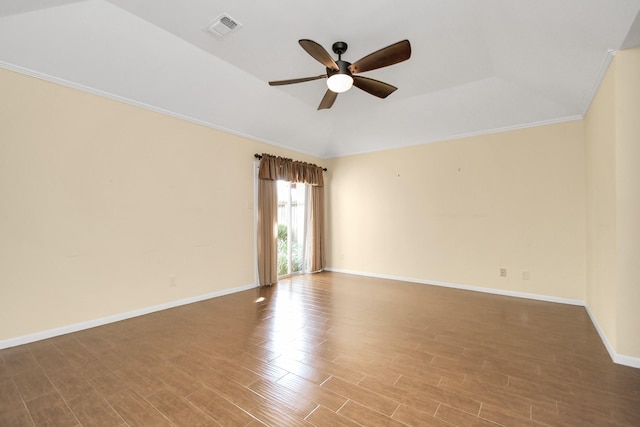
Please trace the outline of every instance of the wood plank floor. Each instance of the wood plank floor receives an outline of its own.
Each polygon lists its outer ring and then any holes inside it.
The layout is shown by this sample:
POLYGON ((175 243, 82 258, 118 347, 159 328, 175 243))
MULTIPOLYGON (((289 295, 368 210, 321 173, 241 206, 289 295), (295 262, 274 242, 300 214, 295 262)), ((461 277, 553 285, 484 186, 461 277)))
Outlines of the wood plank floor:
POLYGON ((640 426, 640 370, 613 364, 583 307, 571 306, 334 273, 323 273, 286 279, 273 288, 256 289, 164 311, 31 344, 0 351, 0 426, 407 426, 640 426))

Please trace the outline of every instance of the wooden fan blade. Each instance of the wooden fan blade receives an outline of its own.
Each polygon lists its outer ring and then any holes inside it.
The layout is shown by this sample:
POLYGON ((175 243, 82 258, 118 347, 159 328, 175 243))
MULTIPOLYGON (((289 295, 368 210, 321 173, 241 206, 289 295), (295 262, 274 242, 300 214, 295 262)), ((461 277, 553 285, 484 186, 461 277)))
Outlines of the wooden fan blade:
POLYGON ((338 95, 338 94, 328 89, 325 94, 318 107, 318 110, 331 108, 336 99, 338 95))
POLYGON ((325 78, 327 78, 327 74, 323 74, 323 75, 301 78, 285 80, 275 81, 271 81, 270 80, 269 85, 273 86, 284 85, 292 84, 310 81, 325 78))
POLYGON ((349 70, 354 74, 389 66, 409 59, 411 55, 411 47, 408 40, 404 40, 386 47, 368 55, 353 63, 349 66, 349 70))
POLYGON ((302 39, 298 42, 304 50, 315 59, 319 62, 323 64, 326 68, 334 70, 338 70, 339 68, 335 61, 325 49, 319 44, 311 40, 306 39, 302 39))
POLYGON ((397 87, 391 85, 377 80, 365 77, 359 76, 353 76, 353 85, 366 92, 380 98, 385 98, 395 91, 397 87))

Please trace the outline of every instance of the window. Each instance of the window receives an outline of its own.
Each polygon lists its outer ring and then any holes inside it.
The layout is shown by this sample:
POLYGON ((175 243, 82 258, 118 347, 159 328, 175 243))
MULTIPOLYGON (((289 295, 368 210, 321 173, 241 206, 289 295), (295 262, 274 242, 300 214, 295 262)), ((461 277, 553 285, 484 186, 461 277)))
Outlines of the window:
POLYGON ((278 277, 281 277, 303 272, 304 268, 305 252, 305 242, 306 194, 306 185, 301 183, 293 183, 285 181, 278 181, 277 194, 278 200, 277 211, 278 237, 277 235, 278 259, 278 277))

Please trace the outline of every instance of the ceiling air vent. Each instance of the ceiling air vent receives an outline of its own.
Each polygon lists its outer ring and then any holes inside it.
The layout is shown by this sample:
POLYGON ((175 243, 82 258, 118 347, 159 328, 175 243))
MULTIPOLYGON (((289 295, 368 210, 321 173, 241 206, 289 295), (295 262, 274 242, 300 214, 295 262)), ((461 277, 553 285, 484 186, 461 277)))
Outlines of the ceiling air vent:
POLYGON ((242 25, 235 19, 226 14, 222 14, 209 23, 206 29, 209 32, 219 38, 224 37, 233 32, 237 31, 242 25))

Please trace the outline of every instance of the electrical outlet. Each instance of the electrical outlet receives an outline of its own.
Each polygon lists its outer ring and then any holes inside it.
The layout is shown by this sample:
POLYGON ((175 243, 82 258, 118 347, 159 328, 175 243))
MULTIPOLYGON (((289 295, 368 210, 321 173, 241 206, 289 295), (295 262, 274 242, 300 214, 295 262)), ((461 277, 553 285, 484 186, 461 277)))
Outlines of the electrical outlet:
POLYGON ((506 277, 507 275, 507 269, 505 268, 500 268, 500 277, 506 277))
POLYGON ((529 280, 529 271, 527 270, 522 270, 521 272, 521 276, 522 280, 529 280))
POLYGON ((170 277, 171 281, 169 285, 169 287, 175 287, 177 285, 176 280, 176 276, 172 276, 170 277))

